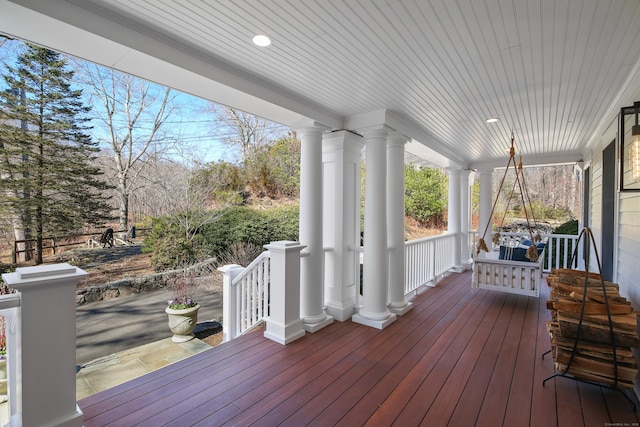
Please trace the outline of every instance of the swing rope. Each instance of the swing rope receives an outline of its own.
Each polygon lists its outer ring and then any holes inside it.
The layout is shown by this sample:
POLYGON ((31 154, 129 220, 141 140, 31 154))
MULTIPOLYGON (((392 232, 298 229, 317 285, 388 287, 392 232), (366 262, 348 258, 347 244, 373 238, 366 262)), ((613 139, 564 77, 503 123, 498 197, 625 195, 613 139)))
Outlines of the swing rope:
MULTIPOLYGON (((530 205, 531 204, 522 169, 522 159, 520 156, 520 163, 516 165, 515 157, 514 134, 512 130, 511 139, 510 156, 502 178, 492 208, 491 213, 482 236, 485 236, 491 225, 493 216, 496 208, 500 192, 502 191, 507 174, 512 163, 515 173, 515 181, 502 218, 501 228, 504 224, 504 222, 510 204, 515 192, 516 184, 519 190, 527 224, 527 228, 532 241, 542 241, 538 231, 534 240, 533 231, 530 224, 529 213, 526 206, 525 195, 530 205)), ((537 260, 538 256, 537 248, 535 245, 531 245, 528 250, 526 256, 533 261, 537 260)), ((476 249, 476 256, 482 250, 489 252, 484 237, 480 237, 476 249)), ((492 240, 496 245, 499 244, 500 232, 494 234, 492 240)), ((531 215, 535 225, 536 221, 531 208, 531 215)))
MULTIPOLYGON (((525 194, 529 195, 526 185, 522 168, 522 161, 520 158, 520 162, 518 167, 516 170, 516 180, 518 184, 520 192, 521 199, 523 206, 527 223, 527 228, 529 232, 530 239, 532 243, 535 241, 532 228, 530 222, 529 217, 529 213, 527 209, 527 203, 525 200, 525 194)), ((536 261, 538 258, 538 253, 536 245, 531 244, 527 250, 526 257, 532 261, 536 261)), ((534 225, 535 223, 535 217, 533 217, 533 209, 529 200, 529 204, 531 207, 531 215, 534 219, 534 225)))
MULTIPOLYGON (((523 200, 523 206, 525 206, 525 214, 526 212, 526 208, 527 204, 530 206, 532 219, 535 227, 536 227, 536 234, 531 241, 537 243, 543 241, 539 231, 537 227, 537 222, 535 214, 531 200, 526 182, 524 178, 524 174, 522 172, 522 157, 520 156, 519 170, 521 171, 522 181, 524 190, 524 194, 527 200, 525 204, 523 200)), ((529 227, 530 234, 532 234, 531 228, 529 227)), ((529 226, 529 221, 528 224, 529 226)))

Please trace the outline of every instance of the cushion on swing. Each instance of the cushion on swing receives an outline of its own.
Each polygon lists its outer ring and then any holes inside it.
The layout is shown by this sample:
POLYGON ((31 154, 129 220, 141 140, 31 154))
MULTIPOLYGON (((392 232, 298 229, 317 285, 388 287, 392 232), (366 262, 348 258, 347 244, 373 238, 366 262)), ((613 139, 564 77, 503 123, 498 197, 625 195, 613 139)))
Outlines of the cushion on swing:
POLYGON ((527 248, 500 246, 499 255, 499 259, 504 260, 520 261, 524 261, 531 262, 526 256, 527 252, 527 248))

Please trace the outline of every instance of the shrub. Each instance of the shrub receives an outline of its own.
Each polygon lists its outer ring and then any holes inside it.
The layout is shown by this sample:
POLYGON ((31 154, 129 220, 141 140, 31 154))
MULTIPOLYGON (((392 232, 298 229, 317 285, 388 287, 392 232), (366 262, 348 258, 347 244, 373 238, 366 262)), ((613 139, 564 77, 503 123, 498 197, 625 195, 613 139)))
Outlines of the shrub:
POLYGON ((198 246, 193 241, 189 241, 183 237, 179 238, 173 238, 167 236, 158 240, 152 253, 151 264, 156 271, 172 270, 177 268, 184 263, 194 263, 202 257, 202 252, 198 246))
POLYGON ((442 222, 443 217, 447 204, 448 192, 448 182, 446 174, 442 171, 438 169, 428 168, 418 168, 412 165, 405 166, 405 209, 406 215, 414 218, 423 224, 442 222))
POLYGON ((291 205, 266 211, 237 206, 225 209, 216 221, 206 225, 202 229, 200 240, 207 253, 212 256, 220 256, 229 250, 232 245, 242 243, 255 245, 260 247, 273 241, 282 240, 298 240, 298 217, 299 207, 291 205))
POLYGON ((273 232, 273 239, 270 241, 283 240, 297 241, 299 238, 299 205, 288 205, 265 211, 265 212, 269 219, 273 232))
POLYGON ((255 147, 244 163, 244 171, 247 184, 253 193, 259 197, 267 196, 272 198, 287 197, 297 197, 299 193, 300 155, 300 143, 294 136, 288 136, 261 146, 255 147))
POLYGON ((152 253, 151 264, 156 271, 160 271, 177 268, 182 263, 189 263, 194 262, 201 258, 202 252, 197 243, 186 239, 184 231, 180 230, 175 221, 173 221, 173 217, 153 218, 151 230, 144 240, 142 251, 145 253, 152 253))
POLYGON ((243 204, 246 200, 248 194, 244 191, 245 181, 243 177, 243 172, 239 166, 228 162, 221 161, 216 163, 207 163, 198 174, 197 180, 208 183, 209 187, 214 188, 213 197, 218 201, 233 204, 243 204))
POLYGON ((225 252, 233 243, 244 242, 260 245, 266 238, 266 233, 267 225, 264 216, 257 211, 247 207, 235 206, 235 207, 226 208, 215 221, 202 227, 201 232, 201 241, 206 252, 212 256, 218 256, 225 252))
POLYGON ((560 225, 554 229, 553 234, 569 234, 578 235, 578 220, 570 220, 560 225))
MULTIPOLYGON (((143 252, 152 253, 152 264, 156 270, 174 269, 183 263, 195 262, 207 256, 222 258, 230 251, 233 257, 232 245, 252 245, 258 247, 261 252, 263 246, 273 241, 284 240, 298 241, 298 224, 299 208, 296 204, 267 210, 259 210, 241 206, 235 206, 224 209, 209 223, 203 224, 193 239, 187 240, 184 233, 177 225, 176 216, 153 219, 152 229, 144 241, 143 252)), ((239 253, 239 247, 235 247, 236 257, 239 253)))
POLYGON ((237 264, 246 267, 264 251, 263 247, 248 243, 235 243, 230 246, 228 250, 220 256, 219 263, 220 265, 233 264, 237 264))

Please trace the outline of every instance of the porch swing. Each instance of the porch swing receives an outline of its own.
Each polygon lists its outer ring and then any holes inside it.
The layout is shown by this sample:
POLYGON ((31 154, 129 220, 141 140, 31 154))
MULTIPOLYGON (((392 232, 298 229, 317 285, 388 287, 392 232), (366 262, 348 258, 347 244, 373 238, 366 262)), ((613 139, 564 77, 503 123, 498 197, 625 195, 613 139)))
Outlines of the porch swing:
POLYGON ((514 135, 512 131, 511 140, 510 155, 493 204, 492 210, 485 228, 478 241, 474 257, 473 270, 472 288, 482 288, 538 297, 542 278, 544 258, 544 251, 546 246, 537 230, 537 225, 522 168, 522 156, 517 164, 515 158, 514 135), (489 250, 483 237, 491 227, 499 196, 503 188, 508 172, 512 166, 515 173, 515 179, 505 209, 500 226, 502 228, 511 203, 517 192, 524 211, 529 239, 517 239, 510 236, 502 236, 499 231, 492 235, 492 250, 489 250), (481 251, 487 252, 484 257, 479 256, 481 251))

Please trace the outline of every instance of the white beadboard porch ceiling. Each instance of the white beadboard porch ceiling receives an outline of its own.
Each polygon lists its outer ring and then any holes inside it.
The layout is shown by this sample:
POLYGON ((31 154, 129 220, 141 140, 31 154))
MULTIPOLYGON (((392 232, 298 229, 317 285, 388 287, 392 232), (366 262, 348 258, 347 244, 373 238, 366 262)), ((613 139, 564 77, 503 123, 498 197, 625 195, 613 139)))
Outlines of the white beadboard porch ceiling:
MULTIPOLYGON (((245 1, 147 0, 13 0, 17 3, 179 66, 192 58, 214 65, 248 83, 245 91, 280 107, 305 106, 301 115, 338 127, 349 123, 352 117, 387 109, 416 132, 410 137, 465 166, 505 162, 512 129, 524 159, 580 158, 586 147, 599 138, 603 128, 614 119, 622 100, 630 93, 640 94, 639 88, 630 85, 640 66, 640 0, 249 0, 245 1), (250 42, 255 34, 267 34, 273 42, 268 48, 258 48, 250 42), (162 46, 174 48, 182 56, 174 55, 162 46), (488 124, 486 118, 497 117, 498 123, 488 124), (131 36, 139 33, 144 43, 131 36)), ((162 83, 187 90, 177 73, 174 81, 167 77, 162 83)), ((198 94, 220 102, 212 92, 198 94)), ((151 71, 140 76, 154 79, 151 71)))

